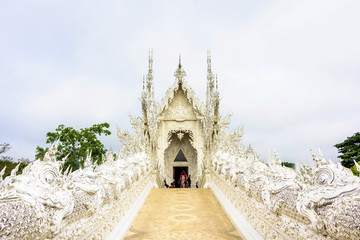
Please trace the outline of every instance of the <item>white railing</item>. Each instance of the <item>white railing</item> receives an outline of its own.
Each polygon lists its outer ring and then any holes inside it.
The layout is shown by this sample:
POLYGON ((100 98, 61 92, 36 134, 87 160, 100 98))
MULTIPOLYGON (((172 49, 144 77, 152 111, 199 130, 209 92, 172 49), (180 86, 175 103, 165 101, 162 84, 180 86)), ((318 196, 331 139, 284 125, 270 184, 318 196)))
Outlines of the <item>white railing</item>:
POLYGON ((312 155, 317 166, 311 167, 304 165, 296 171, 282 166, 279 158, 271 160, 269 164, 265 164, 259 161, 254 155, 250 154, 237 159, 226 154, 222 157, 222 153, 218 153, 213 161, 213 165, 207 176, 207 185, 211 187, 213 183, 237 211, 238 216, 243 216, 262 237, 268 239, 359 239, 360 233, 360 178, 353 175, 351 171, 338 164, 325 160, 322 155, 318 156, 312 155))
POLYGON ((56 144, 50 148, 43 161, 37 160, 30 164, 23 170, 23 174, 16 176, 16 169, 0 183, 0 239, 104 239, 121 220, 131 207, 145 190, 151 179, 150 162, 145 153, 135 154, 127 159, 114 159, 111 152, 101 166, 91 164, 90 157, 86 160, 84 168, 71 172, 65 171, 64 175, 61 170, 62 162, 55 159, 56 149, 56 144))

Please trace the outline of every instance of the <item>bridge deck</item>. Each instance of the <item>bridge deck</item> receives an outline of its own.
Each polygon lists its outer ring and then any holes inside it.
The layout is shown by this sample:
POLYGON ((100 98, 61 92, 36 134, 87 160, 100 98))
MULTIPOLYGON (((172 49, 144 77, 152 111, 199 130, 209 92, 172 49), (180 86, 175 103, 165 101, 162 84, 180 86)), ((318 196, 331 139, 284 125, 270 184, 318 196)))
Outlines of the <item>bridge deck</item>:
POLYGON ((146 239, 225 239, 242 239, 234 227, 210 189, 205 188, 197 189, 152 189, 134 222, 126 235, 125 240, 146 239))

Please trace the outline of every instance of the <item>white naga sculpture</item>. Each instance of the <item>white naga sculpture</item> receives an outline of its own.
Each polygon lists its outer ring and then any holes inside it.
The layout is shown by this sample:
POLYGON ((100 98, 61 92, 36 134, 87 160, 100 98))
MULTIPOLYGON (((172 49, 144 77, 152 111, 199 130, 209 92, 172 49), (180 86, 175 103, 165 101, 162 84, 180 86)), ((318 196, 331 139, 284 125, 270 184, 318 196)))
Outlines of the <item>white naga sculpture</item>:
POLYGON ((233 204, 247 219, 260 234, 266 239, 359 239, 360 233, 360 178, 356 176, 348 169, 344 168, 341 164, 326 160, 321 153, 318 157, 313 153, 314 167, 303 165, 295 171, 290 168, 281 166, 280 156, 275 151, 275 158, 271 159, 268 164, 261 162, 250 146, 247 152, 241 145, 240 138, 234 138, 233 135, 241 136, 236 132, 232 134, 223 134, 219 143, 219 148, 212 160, 211 181, 215 182, 233 204))
POLYGON ((303 165, 295 171, 282 165, 278 152, 267 164, 262 162, 250 145, 246 150, 242 143, 243 129, 237 129, 229 134, 226 129, 230 121, 230 115, 221 118, 219 112, 219 101, 218 80, 212 72, 210 55, 208 59, 206 105, 200 102, 184 79, 186 74, 180 62, 175 74, 175 81, 160 103, 155 102, 152 71, 153 60, 150 54, 149 61, 149 69, 140 99, 142 108, 142 118, 130 116, 130 121, 135 130, 132 134, 118 129, 117 134, 122 143, 122 147, 115 160, 111 149, 100 166, 92 164, 90 153, 86 160, 84 168, 72 172, 62 169, 64 159, 56 159, 57 143, 53 144, 42 161, 37 160, 27 166, 21 175, 16 175, 18 167, 14 169, 9 177, 3 179, 4 169, 0 172, 0 239, 104 239, 139 197, 149 183, 154 187, 163 186, 163 179, 171 180, 175 177, 176 168, 187 169, 199 186, 204 187, 216 185, 234 207, 264 239, 360 239, 360 179, 339 164, 326 160, 321 153, 317 156, 313 153, 314 167, 303 165), (185 158, 180 161, 176 161, 176 154, 181 150, 185 158))
POLYGON ((21 175, 16 176, 16 168, 11 175, 0 182, 0 239, 85 239, 89 238, 102 239, 110 232, 114 224, 118 222, 131 204, 135 200, 149 180, 150 162, 144 152, 134 152, 130 155, 115 159, 111 149, 101 166, 92 164, 90 154, 86 159, 84 168, 70 173, 68 168, 62 175, 62 167, 63 161, 57 161, 56 154, 58 143, 54 143, 46 154, 43 161, 37 160, 29 164, 23 171, 21 175))

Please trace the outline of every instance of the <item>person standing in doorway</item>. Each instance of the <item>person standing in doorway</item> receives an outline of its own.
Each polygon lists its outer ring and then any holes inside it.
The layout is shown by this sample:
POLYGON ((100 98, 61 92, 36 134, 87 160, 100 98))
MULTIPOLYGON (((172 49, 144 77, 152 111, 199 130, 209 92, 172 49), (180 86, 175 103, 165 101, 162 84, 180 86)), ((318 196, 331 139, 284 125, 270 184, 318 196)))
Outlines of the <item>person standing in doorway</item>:
POLYGON ((164 180, 164 184, 165 188, 169 188, 169 185, 167 183, 165 178, 164 180))
POLYGON ((187 179, 187 184, 188 188, 191 188, 191 175, 189 175, 187 179))
POLYGON ((184 170, 183 170, 180 176, 180 188, 185 188, 185 182, 187 178, 187 176, 184 170))

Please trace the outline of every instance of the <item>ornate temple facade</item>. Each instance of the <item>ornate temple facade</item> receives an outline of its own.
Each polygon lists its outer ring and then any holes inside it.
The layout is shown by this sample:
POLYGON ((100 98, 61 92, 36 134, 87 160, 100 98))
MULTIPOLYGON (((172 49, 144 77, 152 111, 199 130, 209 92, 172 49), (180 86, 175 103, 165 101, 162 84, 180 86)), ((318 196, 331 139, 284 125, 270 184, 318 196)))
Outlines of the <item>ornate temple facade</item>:
POLYGON ((151 153, 152 161, 158 172, 160 178, 170 182, 178 180, 182 171, 184 171, 192 176, 192 179, 202 182, 204 171, 209 163, 209 153, 214 149, 219 127, 219 101, 218 82, 211 70, 211 58, 208 52, 207 67, 207 78, 206 105, 199 101, 194 92, 185 80, 186 74, 182 66, 180 56, 178 67, 174 74, 175 80, 173 84, 166 92, 165 96, 160 103, 156 103, 154 97, 153 70, 153 59, 151 53, 149 57, 149 69, 146 78, 143 82, 143 90, 141 96, 143 133, 146 143, 147 152, 151 153))

